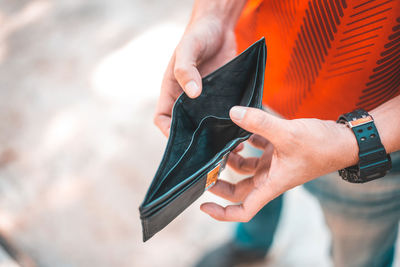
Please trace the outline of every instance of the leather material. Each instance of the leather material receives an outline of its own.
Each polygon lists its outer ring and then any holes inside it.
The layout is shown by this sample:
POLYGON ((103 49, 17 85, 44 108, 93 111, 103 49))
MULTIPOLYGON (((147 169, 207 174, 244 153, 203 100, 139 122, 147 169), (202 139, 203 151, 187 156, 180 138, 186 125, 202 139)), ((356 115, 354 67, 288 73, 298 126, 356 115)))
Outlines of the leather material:
POLYGON ((229 109, 236 105, 261 108, 266 55, 265 39, 263 38, 251 46, 245 51, 228 63, 202 79, 203 89, 202 93, 197 99, 192 99, 183 93, 177 100, 173 108, 170 134, 164 155, 143 202, 139 208, 143 231, 143 241, 146 241, 167 225, 197 199, 202 195, 206 188, 207 179, 222 164, 226 161, 228 154, 240 143, 249 138, 251 134, 234 124, 229 117, 229 109))

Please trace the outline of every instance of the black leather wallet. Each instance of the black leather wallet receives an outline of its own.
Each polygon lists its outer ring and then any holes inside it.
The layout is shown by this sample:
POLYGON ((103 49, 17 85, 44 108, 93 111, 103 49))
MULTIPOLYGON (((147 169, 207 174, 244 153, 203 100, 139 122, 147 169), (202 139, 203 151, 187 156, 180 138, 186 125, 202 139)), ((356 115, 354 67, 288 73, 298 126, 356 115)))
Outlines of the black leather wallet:
POLYGON ((143 231, 143 241, 146 241, 167 225, 197 199, 202 195, 205 190, 214 184, 219 174, 224 167, 228 154, 240 143, 249 138, 251 134, 234 124, 229 117, 229 109, 236 105, 261 108, 266 55, 265 39, 262 38, 228 63, 202 79, 203 88, 202 93, 198 98, 192 99, 183 93, 177 100, 173 108, 170 134, 164 155, 143 202, 139 208, 143 231))

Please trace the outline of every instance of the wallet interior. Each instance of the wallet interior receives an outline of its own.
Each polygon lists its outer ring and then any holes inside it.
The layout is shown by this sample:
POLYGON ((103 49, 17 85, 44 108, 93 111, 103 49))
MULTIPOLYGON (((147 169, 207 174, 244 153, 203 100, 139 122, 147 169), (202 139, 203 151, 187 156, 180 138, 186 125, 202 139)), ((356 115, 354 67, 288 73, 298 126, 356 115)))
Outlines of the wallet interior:
POLYGON ((263 39, 252 46, 257 45, 259 49, 250 48, 218 70, 203 78, 203 92, 197 99, 190 99, 186 94, 182 94, 174 104, 170 136, 164 156, 142 205, 143 211, 155 205, 179 188, 192 181, 193 174, 208 163, 218 154, 223 153, 226 148, 231 145, 234 140, 249 134, 231 121, 229 117, 229 109, 235 105, 257 107, 261 107, 261 93, 256 91, 255 88, 258 82, 257 77, 262 76, 258 74, 261 64, 266 64, 261 60, 253 60, 260 57, 261 49, 265 49, 265 44, 263 39))

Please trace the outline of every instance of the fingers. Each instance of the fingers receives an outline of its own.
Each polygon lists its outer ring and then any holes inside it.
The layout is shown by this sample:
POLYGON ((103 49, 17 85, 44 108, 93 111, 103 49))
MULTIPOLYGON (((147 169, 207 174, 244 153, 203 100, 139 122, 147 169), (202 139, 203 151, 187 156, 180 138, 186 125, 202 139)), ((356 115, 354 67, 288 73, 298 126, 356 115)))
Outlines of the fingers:
POLYGON ((266 148, 269 143, 270 145, 270 142, 268 140, 261 136, 256 134, 253 134, 248 140, 250 144, 254 147, 262 150, 266 148))
POLYGON ((177 97, 172 95, 167 92, 162 91, 160 95, 154 116, 153 123, 159 128, 163 134, 168 138, 171 124, 171 119, 172 109, 175 101, 177 97))
POLYGON ((205 203, 200 206, 201 210, 217 220, 224 221, 247 222, 253 218, 256 214, 265 204, 264 198, 262 192, 255 187, 248 195, 242 204, 236 205, 230 205, 223 207, 215 203, 205 203))
POLYGON ((202 88, 201 76, 197 68, 197 64, 198 58, 201 52, 201 48, 198 42, 196 42, 194 38, 187 37, 187 38, 183 40, 177 48, 175 52, 176 56, 174 70, 174 75, 181 87, 189 97, 194 98, 198 97, 201 93, 202 88))
POLYGON ((168 137, 170 128, 172 108, 176 100, 182 92, 182 88, 190 98, 194 98, 200 95, 202 85, 201 80, 201 76, 197 68, 197 64, 198 58, 202 51, 199 43, 193 38, 189 37, 185 37, 177 47, 164 75, 164 78, 162 83, 160 96, 154 118, 155 125, 161 130, 164 135, 168 137))
POLYGON ((254 157, 245 158, 238 154, 233 152, 229 155, 227 164, 230 167, 235 171, 242 174, 254 174, 255 171, 257 167, 260 158, 254 157))
POLYGON ((243 150, 244 148, 244 143, 240 143, 232 152, 237 153, 243 150))
POLYGON ((230 116, 233 122, 242 128, 248 131, 262 136, 270 141, 275 145, 274 142, 279 143, 280 140, 284 140, 286 138, 287 134, 286 126, 287 122, 286 120, 278 118, 259 109, 243 107, 239 106, 236 106, 230 109, 230 116))
POLYGON ((168 138, 170 133, 171 119, 171 117, 166 115, 161 114, 157 114, 154 118, 154 124, 161 130, 162 134, 168 138))
POLYGON ((210 192, 211 192, 216 195, 228 200, 232 202, 242 202, 254 186, 252 177, 241 180, 241 181, 236 184, 233 184, 223 180, 217 180, 216 184, 212 187, 210 188, 210 192))
POLYGON ((162 82, 160 96, 157 105, 155 114, 153 119, 154 123, 161 131, 168 138, 171 123, 171 119, 172 109, 174 104, 176 100, 182 92, 182 90, 176 80, 173 73, 173 67, 175 63, 175 56, 174 54, 167 68, 162 82))
POLYGON ((201 205, 201 210, 217 220, 224 221, 247 222, 253 218, 262 207, 275 198, 280 195, 288 189, 278 184, 274 183, 269 178, 262 186, 253 188, 244 199, 243 203, 236 205, 230 205, 223 207, 215 203, 208 202, 201 205))

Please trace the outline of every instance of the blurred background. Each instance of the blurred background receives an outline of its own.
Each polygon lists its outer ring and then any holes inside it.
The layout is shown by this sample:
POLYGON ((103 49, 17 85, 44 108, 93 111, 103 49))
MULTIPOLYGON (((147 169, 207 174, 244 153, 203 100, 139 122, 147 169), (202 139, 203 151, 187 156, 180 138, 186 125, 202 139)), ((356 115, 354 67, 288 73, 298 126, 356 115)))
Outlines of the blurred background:
MULTIPOLYGON (((122 266, 190 266, 206 251, 228 240, 234 224, 214 221, 199 210, 199 204, 208 200, 222 201, 207 193, 162 231, 146 243, 142 243, 141 228, 138 209, 158 165, 167 141, 153 124, 152 119, 164 70, 189 18, 192 1, 133 0, 0 0, 0 232, 35 261, 36 265, 45 267, 122 266)), ((316 201, 300 187, 287 193, 283 214, 272 251, 262 266, 331 266, 329 259, 329 236, 316 201)), ((0 250, 0 267, 20 266, 0 250)), ((222 175, 228 179, 235 176, 228 168, 222 175)))

